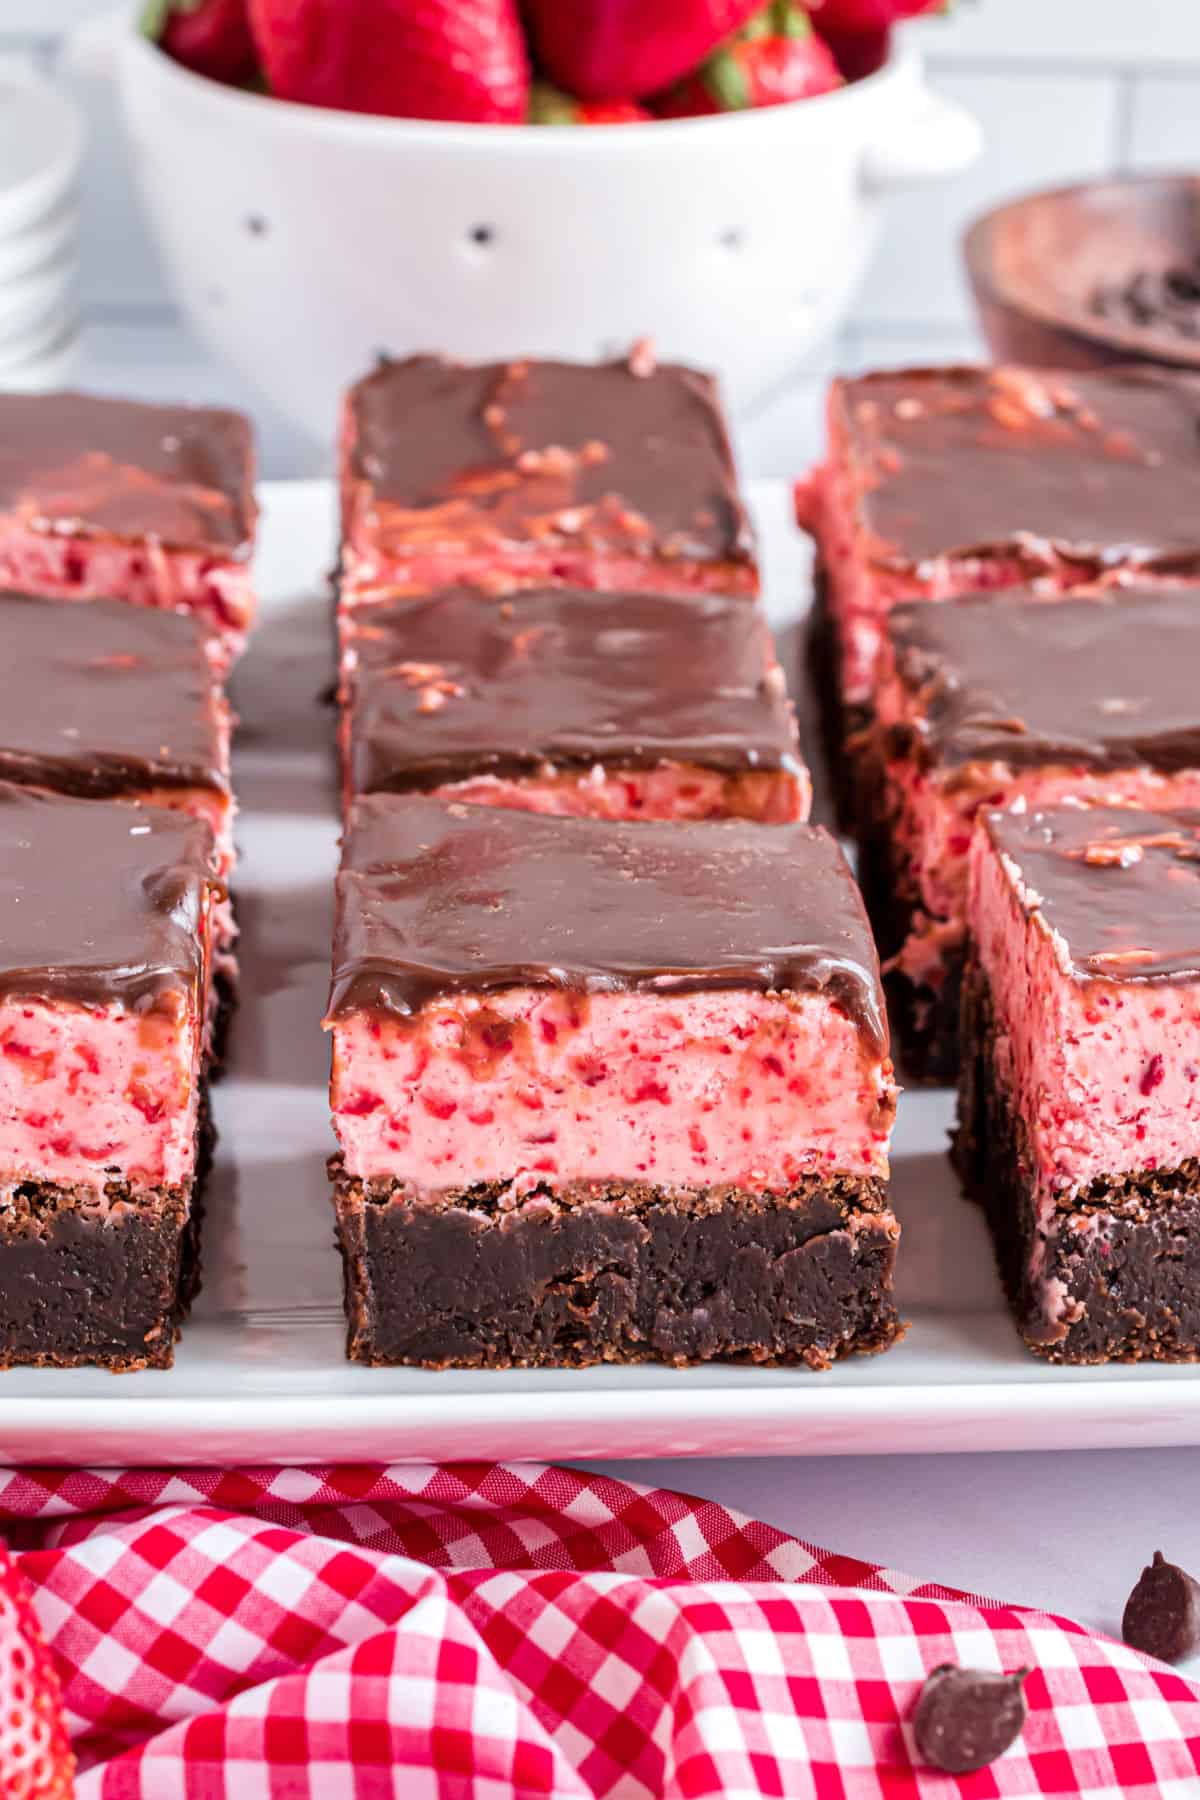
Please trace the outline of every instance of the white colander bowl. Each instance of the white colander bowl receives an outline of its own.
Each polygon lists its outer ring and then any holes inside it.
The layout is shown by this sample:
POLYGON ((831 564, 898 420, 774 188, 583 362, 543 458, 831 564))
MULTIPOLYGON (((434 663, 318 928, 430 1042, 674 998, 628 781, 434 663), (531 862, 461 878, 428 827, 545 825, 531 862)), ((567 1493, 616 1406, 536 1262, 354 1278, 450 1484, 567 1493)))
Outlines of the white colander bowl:
POLYGON ((718 370, 734 409, 746 407, 785 378, 844 315, 870 252, 888 188, 958 170, 978 151, 978 127, 960 107, 926 88, 918 60, 905 53, 865 81, 817 99, 745 114, 606 128, 468 126, 377 118, 304 107, 221 87, 177 66, 123 21, 115 37, 116 66, 136 172, 175 294, 200 336, 314 437, 330 440, 339 391, 380 352, 441 349, 475 359, 526 353, 592 358, 651 335, 662 354, 718 370))

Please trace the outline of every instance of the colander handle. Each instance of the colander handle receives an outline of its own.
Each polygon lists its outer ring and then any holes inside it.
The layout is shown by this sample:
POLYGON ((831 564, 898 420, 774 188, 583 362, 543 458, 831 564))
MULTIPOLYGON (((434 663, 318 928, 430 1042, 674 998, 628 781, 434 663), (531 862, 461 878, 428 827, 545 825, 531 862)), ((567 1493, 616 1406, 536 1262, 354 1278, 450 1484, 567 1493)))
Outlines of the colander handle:
POLYGON ((877 192, 956 174, 970 166, 978 158, 983 142, 982 131, 975 117, 956 101, 922 85, 913 94, 914 105, 894 114, 888 136, 867 149, 862 166, 862 180, 867 187, 877 192))

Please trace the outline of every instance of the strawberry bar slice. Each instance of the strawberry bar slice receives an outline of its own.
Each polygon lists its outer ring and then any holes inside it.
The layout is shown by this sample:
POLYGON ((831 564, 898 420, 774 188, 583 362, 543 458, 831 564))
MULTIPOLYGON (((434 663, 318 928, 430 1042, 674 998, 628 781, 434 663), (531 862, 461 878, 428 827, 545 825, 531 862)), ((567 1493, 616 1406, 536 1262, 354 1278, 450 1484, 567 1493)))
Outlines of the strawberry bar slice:
POLYGON ((826 1366, 845 1352, 884 1349, 899 1333, 891 1286, 898 1227, 888 1204, 888 1145, 896 1101, 876 957, 857 890, 835 841, 810 825, 672 824, 561 818, 421 797, 366 796, 350 812, 339 883, 329 1027, 333 1039, 332 1108, 341 1150, 332 1167, 352 1359, 443 1366, 580 1365, 598 1361, 746 1359, 826 1366))
POLYGON ((580 816, 650 819, 746 818, 779 824, 806 818, 811 796, 793 713, 765 620, 744 598, 538 589, 487 602, 474 590, 457 588, 432 597, 389 603, 361 613, 346 641, 342 743, 347 806, 355 793, 431 791, 477 803, 580 816))
POLYGON ((626 361, 595 365, 535 360, 471 366, 428 355, 385 362, 350 390, 344 409, 341 470, 342 532, 340 596, 343 608, 393 593, 426 593, 465 582, 500 592, 529 584, 683 592, 758 592, 751 528, 738 494, 731 451, 713 378, 680 366, 658 365, 642 350, 626 361))
POLYGON ((116 1370, 170 1366, 178 1316, 194 1288, 199 1189, 206 1159, 205 1043, 210 1001, 213 910, 217 892, 208 824, 178 812, 49 794, 0 783, 0 1365, 98 1363, 116 1370))
POLYGON ((1053 1361, 1197 1360, 1200 1348, 1200 812, 1066 806, 1039 812, 988 814, 972 845, 968 905, 970 946, 964 982, 963 1051, 955 1157, 968 1190, 984 1207, 1018 1326, 1029 1347, 1053 1361))
POLYGON ((956 599, 938 607, 906 602, 891 611, 878 671, 875 724, 864 747, 859 870, 881 953, 890 963, 886 978, 907 1072, 951 1080, 957 1071, 957 1010, 963 948, 968 855, 974 823, 981 810, 1054 805, 1067 798, 1151 807, 1200 807, 1200 701, 1194 673, 1200 658, 1200 591, 1138 586, 1045 605, 1027 590, 956 599))
POLYGON ((0 587, 71 600, 111 597, 135 604, 197 614, 213 640, 214 653, 226 667, 242 649, 255 606, 249 564, 255 528, 253 441, 248 420, 233 411, 137 403, 122 399, 70 392, 39 395, 0 394, 0 587))
MULTIPOLYGON (((827 461, 797 488, 797 515, 816 540, 818 563, 813 652, 826 710, 826 734, 835 757, 869 716, 885 620, 892 606, 903 600, 935 600, 1034 580, 1049 597, 1075 587, 1141 579, 1200 579, 1200 379, 1146 368, 1057 374, 1013 368, 946 367, 880 372, 834 382, 829 396, 827 461)), ((841 767, 842 786, 853 787, 853 769, 841 767)))
POLYGON ((231 714, 207 648, 206 628, 197 617, 96 599, 85 607, 23 595, 0 593, 0 640, 8 652, 0 668, 0 779, 84 798, 114 799, 178 809, 208 823, 213 835, 214 870, 223 891, 214 904, 216 979, 222 1003, 222 1026, 236 988, 235 927, 228 890, 235 862, 233 832, 235 808, 230 779, 231 714))
POLYGON ((226 881, 234 864, 233 803, 230 781, 231 714, 207 651, 204 627, 196 618, 97 599, 85 608, 17 593, 0 593, 0 638, 7 652, 0 666, 0 780, 44 788, 81 798, 121 799, 176 808, 208 822, 217 847, 216 874, 226 881))

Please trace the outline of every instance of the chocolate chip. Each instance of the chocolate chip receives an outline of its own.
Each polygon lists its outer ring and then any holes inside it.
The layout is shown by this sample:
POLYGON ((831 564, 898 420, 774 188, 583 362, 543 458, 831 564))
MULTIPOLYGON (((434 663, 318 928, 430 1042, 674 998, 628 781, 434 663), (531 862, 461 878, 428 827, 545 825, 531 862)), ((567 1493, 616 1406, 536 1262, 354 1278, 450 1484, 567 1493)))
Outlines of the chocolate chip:
POLYGON ((1133 1647, 1166 1662, 1176 1662, 1200 1649, 1200 1585, 1181 1568, 1165 1560, 1161 1551, 1156 1551, 1151 1564, 1143 1570, 1125 1606, 1122 1622, 1122 1637, 1133 1647))
POLYGON ((913 1719, 917 1751, 922 1761, 946 1772, 958 1774, 981 1769, 999 1757, 1019 1736, 1027 1715, 1022 1686, 1029 1672, 1026 1668, 1008 1675, 960 1668, 950 1663, 936 1666, 927 1676, 918 1699, 913 1719))

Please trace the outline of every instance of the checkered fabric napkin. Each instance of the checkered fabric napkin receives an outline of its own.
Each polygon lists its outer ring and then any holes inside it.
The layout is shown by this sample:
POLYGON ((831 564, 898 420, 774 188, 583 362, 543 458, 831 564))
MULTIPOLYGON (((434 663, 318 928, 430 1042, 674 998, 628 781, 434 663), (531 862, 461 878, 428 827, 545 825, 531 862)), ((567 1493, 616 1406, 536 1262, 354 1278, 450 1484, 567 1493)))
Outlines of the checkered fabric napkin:
POLYGON ((181 1472, 24 1470, 0 1472, 0 1523, 25 1576, 58 1668, 85 1800, 532 1800, 660 1800, 804 1799, 1048 1795, 1106 1800, 1195 1800, 1200 1793, 1200 1688, 1127 1648, 1043 1613, 1006 1607, 822 1551, 710 1503, 561 1468, 491 1464, 181 1472), (906 1722, 925 1672, 945 1660, 996 1671, 1029 1664, 1029 1720, 1019 1742, 989 1769, 958 1779, 918 1767, 906 1722))

